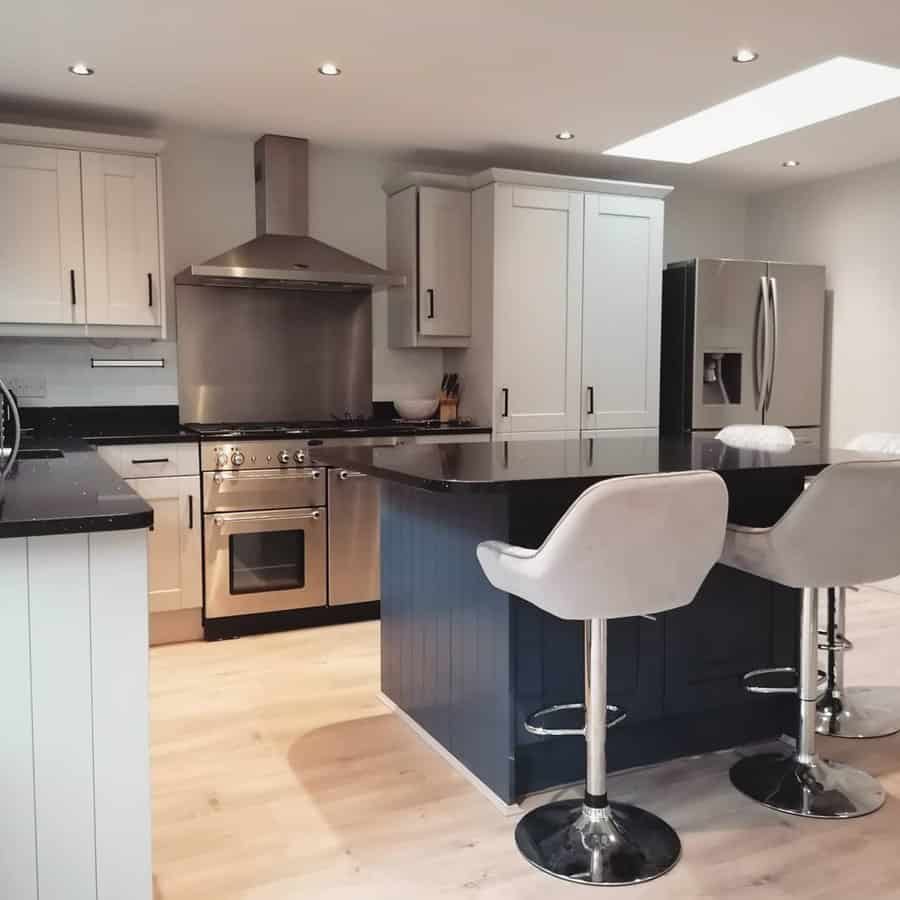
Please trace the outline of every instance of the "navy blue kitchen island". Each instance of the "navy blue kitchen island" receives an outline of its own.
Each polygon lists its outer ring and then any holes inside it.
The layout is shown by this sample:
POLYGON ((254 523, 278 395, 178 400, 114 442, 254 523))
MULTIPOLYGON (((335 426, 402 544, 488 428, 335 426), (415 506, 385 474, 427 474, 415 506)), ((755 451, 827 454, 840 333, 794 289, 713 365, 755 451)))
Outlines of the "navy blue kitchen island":
MULTIPOLYGON (((441 444, 322 451, 320 461, 368 473, 382 480, 382 692, 502 800, 512 804, 530 792, 581 780, 584 775, 584 746, 576 737, 532 737, 521 726, 526 715, 540 707, 583 699, 583 629, 580 623, 557 620, 516 597, 498 592, 484 579, 474 552, 480 540, 497 539, 536 548, 576 496, 593 482, 614 476, 704 468, 719 471, 729 487, 730 519, 753 526, 774 523, 802 490, 804 478, 854 454, 804 444, 780 453, 732 449, 707 437, 632 437, 616 435, 605 438, 477 444, 441 444)), ((743 690, 742 675, 752 669, 796 664, 799 592, 723 566, 714 567, 691 605, 655 617, 618 620, 609 624, 609 702, 625 709, 628 718, 608 733, 609 768, 620 769, 780 736, 794 731, 795 701, 789 696, 751 696, 743 690)))

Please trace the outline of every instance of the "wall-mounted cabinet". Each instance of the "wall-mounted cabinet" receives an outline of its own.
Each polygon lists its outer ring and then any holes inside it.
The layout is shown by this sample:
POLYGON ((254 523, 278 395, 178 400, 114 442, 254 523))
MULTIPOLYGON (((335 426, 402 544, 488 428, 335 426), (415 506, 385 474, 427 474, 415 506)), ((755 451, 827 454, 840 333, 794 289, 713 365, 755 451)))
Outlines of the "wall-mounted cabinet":
POLYGON ((469 349, 449 353, 445 367, 461 374, 467 414, 493 425, 495 440, 513 436, 566 435, 583 430, 658 428, 660 308, 664 203, 669 187, 494 169, 472 176, 472 334, 469 349))
POLYGON ((165 295, 162 256, 159 169, 158 158, 147 151, 159 148, 159 142, 128 138, 109 139, 111 144, 136 152, 114 152, 95 148, 108 136, 0 125, 0 334, 43 337, 165 337, 165 295), (65 141, 68 146, 49 146, 65 141), (35 143, 17 142, 21 137, 35 143))
POLYGON ((471 194, 466 186, 450 187, 414 183, 389 193, 387 204, 388 270, 406 275, 407 286, 389 289, 389 345, 398 348, 423 347, 456 347, 467 346, 471 331, 471 194))

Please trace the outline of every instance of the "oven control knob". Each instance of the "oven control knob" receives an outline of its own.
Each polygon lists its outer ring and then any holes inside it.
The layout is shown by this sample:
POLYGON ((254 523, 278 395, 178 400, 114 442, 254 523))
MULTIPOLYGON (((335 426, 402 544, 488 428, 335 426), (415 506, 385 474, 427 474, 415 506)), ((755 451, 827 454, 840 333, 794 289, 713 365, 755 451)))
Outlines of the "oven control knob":
POLYGON ((219 452, 216 457, 216 463, 218 467, 223 467, 228 465, 229 459, 227 453, 223 452, 219 452))
POLYGON ((278 459, 280 463, 285 465, 289 463, 291 459, 289 452, 287 450, 283 450, 278 453, 278 459))
POLYGON ((231 459, 231 463, 235 466, 240 466, 244 463, 245 459, 244 454, 240 451, 235 451, 232 455, 231 459))
POLYGON ((302 464, 305 460, 305 453, 301 450, 296 450, 293 457, 295 462, 298 464, 302 464))

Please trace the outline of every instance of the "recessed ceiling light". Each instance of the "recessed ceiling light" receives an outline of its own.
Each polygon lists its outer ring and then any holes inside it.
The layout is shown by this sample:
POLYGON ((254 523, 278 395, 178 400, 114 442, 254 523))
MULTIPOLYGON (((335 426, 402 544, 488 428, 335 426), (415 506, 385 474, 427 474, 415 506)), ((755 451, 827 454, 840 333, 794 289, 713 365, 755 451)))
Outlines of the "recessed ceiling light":
POLYGON ((336 76, 340 75, 342 70, 335 64, 331 62, 323 62, 318 68, 319 73, 326 76, 336 76))
POLYGON ((572 131, 564 130, 554 136, 559 140, 564 141, 568 141, 574 139, 575 135, 572 131))
POLYGON ((95 70, 83 63, 79 62, 68 67, 68 71, 74 75, 83 76, 90 76, 94 74, 95 70))
POLYGON ((759 55, 756 51, 744 48, 745 49, 740 49, 732 56, 732 60, 737 63, 747 63, 755 61, 759 55))
POLYGON ((801 164, 798 160, 790 159, 792 160, 787 160, 782 163, 782 167, 792 168, 797 167, 801 164))
POLYGON ((693 163, 895 98, 900 97, 900 69, 846 57, 836 57, 748 92, 605 151, 609 155, 682 163, 693 163))

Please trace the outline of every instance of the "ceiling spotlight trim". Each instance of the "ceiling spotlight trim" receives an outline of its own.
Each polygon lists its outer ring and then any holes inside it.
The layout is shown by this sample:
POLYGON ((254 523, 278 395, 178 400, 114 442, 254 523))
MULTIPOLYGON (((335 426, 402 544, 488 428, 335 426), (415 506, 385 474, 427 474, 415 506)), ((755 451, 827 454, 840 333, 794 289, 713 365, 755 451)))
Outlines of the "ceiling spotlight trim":
POLYGON ((800 166, 800 162, 794 159, 790 159, 782 162, 782 167, 789 168, 795 168, 800 166))
POLYGON ((900 98, 900 68, 839 55, 726 100, 604 151, 608 155, 685 164, 692 164, 888 101, 900 98))
POLYGON ((67 67, 69 72, 74 75, 82 77, 91 76, 95 74, 95 69, 83 63, 78 62, 67 67))
POLYGON ((318 74, 328 77, 335 77, 342 74, 342 69, 334 63, 325 61, 317 67, 318 74))
POLYGON ((732 57, 732 61, 739 64, 744 64, 756 61, 759 57, 759 53, 749 48, 740 48, 732 57))
POLYGON ((568 130, 563 130, 555 134, 556 139, 562 141, 569 141, 575 139, 575 133, 568 130))

